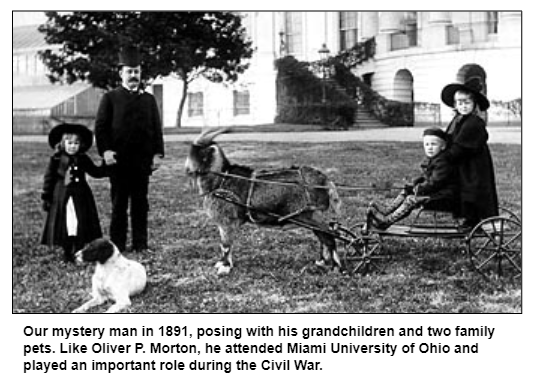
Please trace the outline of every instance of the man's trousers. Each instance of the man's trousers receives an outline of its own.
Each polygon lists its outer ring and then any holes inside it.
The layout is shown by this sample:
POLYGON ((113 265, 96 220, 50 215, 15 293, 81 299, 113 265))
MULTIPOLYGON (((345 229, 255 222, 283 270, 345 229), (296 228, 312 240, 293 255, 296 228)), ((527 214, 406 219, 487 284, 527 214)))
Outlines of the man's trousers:
POLYGON ((126 248, 128 225, 128 207, 130 207, 130 214, 132 237, 132 250, 142 250, 147 248, 147 242, 148 238, 147 227, 148 211, 149 207, 148 200, 148 193, 149 175, 145 175, 141 173, 134 173, 132 170, 123 172, 116 171, 110 178, 111 188, 112 210, 110 226, 110 240, 117 246, 120 251, 124 251, 126 248))

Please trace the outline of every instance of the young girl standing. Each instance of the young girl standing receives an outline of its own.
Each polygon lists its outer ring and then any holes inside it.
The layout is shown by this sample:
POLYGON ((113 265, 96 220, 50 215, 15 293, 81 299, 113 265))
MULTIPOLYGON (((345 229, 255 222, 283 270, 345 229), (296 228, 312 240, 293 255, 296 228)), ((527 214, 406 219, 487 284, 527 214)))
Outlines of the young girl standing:
POLYGON ((82 125, 65 123, 57 126, 50 131, 48 139, 50 145, 55 151, 49 161, 45 174, 42 195, 43 209, 47 212, 47 216, 41 242, 45 245, 57 245, 63 247, 64 253, 64 260, 68 262, 73 261, 73 254, 84 245, 94 239, 102 236, 96 205, 90 188, 85 177, 86 173, 95 178, 100 178, 108 176, 106 166, 97 167, 85 152, 92 146, 93 134, 88 128, 82 125))
POLYGON ((489 138, 485 121, 477 113, 485 111, 489 108, 490 104, 488 100, 481 91, 482 85, 479 79, 473 78, 463 84, 456 83, 445 86, 442 91, 441 98, 444 103, 455 110, 456 115, 448 126, 446 132, 450 137, 450 147, 446 154, 451 163, 457 167, 459 176, 460 198, 460 216, 465 218, 464 225, 471 227, 484 218, 498 215, 498 202, 493 163, 487 142, 489 138))

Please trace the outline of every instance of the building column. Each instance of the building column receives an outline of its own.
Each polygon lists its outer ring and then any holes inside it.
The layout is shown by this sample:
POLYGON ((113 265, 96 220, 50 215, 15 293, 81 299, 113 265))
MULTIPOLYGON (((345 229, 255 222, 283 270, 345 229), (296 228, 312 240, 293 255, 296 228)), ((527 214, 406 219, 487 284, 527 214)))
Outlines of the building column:
POLYGON ((450 12, 429 12, 429 23, 432 24, 450 24, 451 20, 451 17, 450 12))
POLYGON ((378 33, 378 12, 359 12, 359 18, 358 22, 360 35, 359 38, 359 42, 365 41, 377 35, 378 33))
POLYGON ((519 46, 521 45, 521 26, 522 22, 521 17, 522 17, 521 12, 518 11, 514 12, 499 12, 499 19, 498 30, 499 40, 507 44, 513 44, 519 46))
POLYGON ((382 54, 391 51, 391 34, 399 32, 401 29, 401 23, 403 16, 403 12, 379 12, 378 19, 378 34, 376 37, 376 54, 382 54))
POLYGON ((471 12, 452 12, 452 21, 455 27, 457 28, 459 36, 459 44, 469 44, 473 42, 473 33, 471 19, 471 12))
POLYGON ((448 29, 451 24, 451 19, 450 12, 429 12, 428 24, 424 26, 422 33, 422 44, 424 48, 432 49, 433 47, 437 47, 447 45, 448 41, 448 29))

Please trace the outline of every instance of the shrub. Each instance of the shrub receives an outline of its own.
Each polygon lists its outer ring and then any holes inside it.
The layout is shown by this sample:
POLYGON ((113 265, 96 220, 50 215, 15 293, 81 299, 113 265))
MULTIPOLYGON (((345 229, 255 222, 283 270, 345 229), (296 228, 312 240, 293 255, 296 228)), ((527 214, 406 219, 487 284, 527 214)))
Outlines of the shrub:
POLYGON ((277 79, 277 100, 278 110, 275 122, 280 123, 313 124, 321 124, 329 128, 345 128, 353 124, 356 105, 354 101, 343 92, 339 91, 328 81, 323 81, 315 76, 310 69, 314 69, 310 63, 297 61, 293 56, 288 56, 275 61, 278 72, 277 79), (326 102, 322 102, 323 98, 323 90, 324 88, 326 102))
POLYGON ((355 97, 361 97, 360 102, 380 121, 390 126, 413 126, 414 122, 413 103, 408 103, 391 100, 384 97, 362 81, 359 77, 355 76, 352 72, 343 62, 341 58, 334 57, 332 60, 335 68, 335 73, 334 77, 338 83, 347 89, 347 92, 355 97))

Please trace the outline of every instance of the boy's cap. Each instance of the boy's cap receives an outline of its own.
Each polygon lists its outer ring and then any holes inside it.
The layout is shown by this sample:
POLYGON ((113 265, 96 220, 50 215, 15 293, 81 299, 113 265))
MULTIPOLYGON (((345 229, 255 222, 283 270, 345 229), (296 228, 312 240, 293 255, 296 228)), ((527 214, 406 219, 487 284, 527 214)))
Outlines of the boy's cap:
POLYGON ((436 136, 440 138, 446 142, 448 141, 448 137, 446 132, 443 130, 439 128, 435 127, 432 128, 424 129, 423 136, 436 136))
POLYGON ((53 148, 60 142, 64 134, 75 134, 79 136, 81 145, 80 151, 85 151, 89 149, 92 145, 93 141, 93 132, 89 128, 84 125, 78 124, 63 123, 54 127, 49 133, 48 137, 48 141, 49 145, 53 148))

